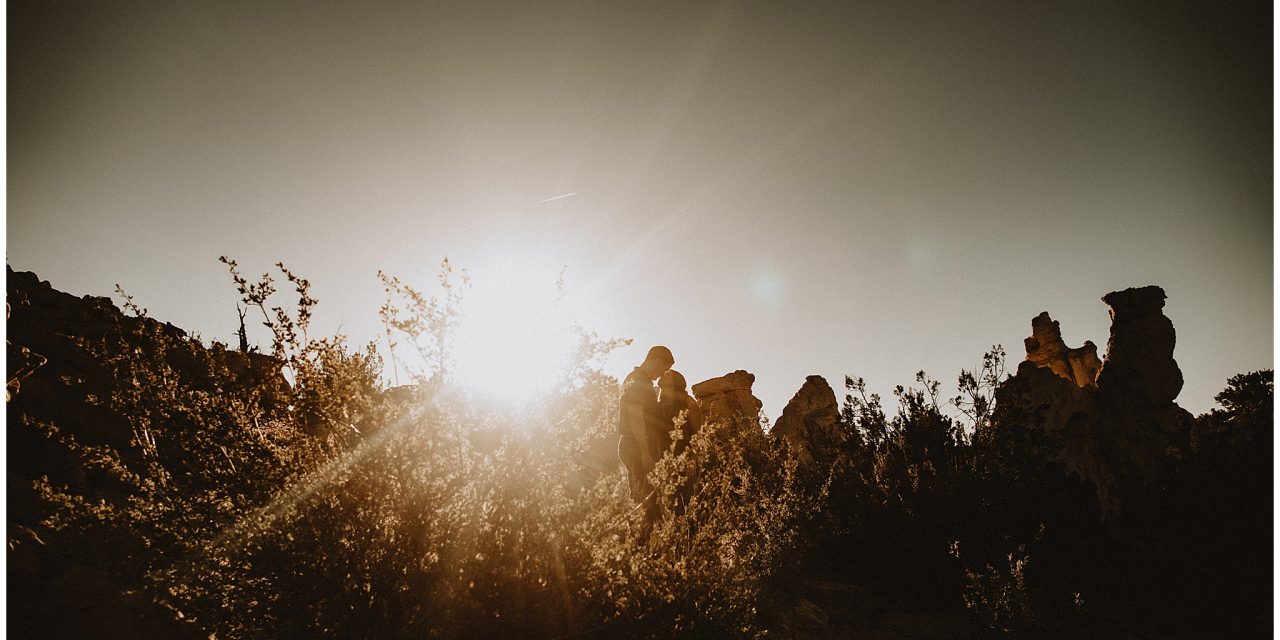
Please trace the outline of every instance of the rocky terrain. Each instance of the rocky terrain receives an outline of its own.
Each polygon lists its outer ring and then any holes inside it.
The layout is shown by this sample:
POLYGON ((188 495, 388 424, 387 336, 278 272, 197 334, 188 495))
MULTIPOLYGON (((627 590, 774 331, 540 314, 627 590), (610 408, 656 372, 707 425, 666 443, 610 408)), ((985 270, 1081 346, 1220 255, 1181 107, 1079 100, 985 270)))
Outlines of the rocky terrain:
POLYGON ((136 461, 142 455, 134 440, 147 437, 135 432, 128 418, 109 409, 115 374, 103 351, 105 345, 135 329, 141 321, 174 337, 186 334, 171 325, 124 315, 108 298, 87 296, 80 298, 58 291, 31 273, 7 271, 7 447, 6 473, 8 508, 8 631, 15 637, 111 637, 206 638, 198 629, 175 618, 172 612, 154 604, 136 583, 120 579, 117 568, 120 559, 109 546, 102 547, 95 562, 75 558, 43 539, 41 522, 49 515, 33 485, 42 479, 64 486, 92 500, 120 500, 128 489, 94 472, 59 439, 70 437, 83 445, 108 447, 136 461))
MULTIPOLYGON (((93 558, 66 553, 46 539, 52 512, 40 485, 63 486, 89 502, 128 504, 133 489, 85 464, 84 450, 99 447, 117 453, 126 465, 175 456, 138 421, 114 409, 113 394, 121 394, 121 350, 149 348, 131 341, 140 331, 169 336, 182 346, 161 355, 192 387, 202 387, 200 363, 218 362, 236 386, 284 385, 279 363, 267 356, 189 340, 181 328, 122 312, 108 298, 63 294, 34 274, 7 271, 7 346, 9 630, 22 637, 209 637, 202 628, 145 591, 138 574, 107 545, 93 558)), ((1163 313, 1165 292, 1157 286, 1112 292, 1103 297, 1113 321, 1102 359, 1092 341, 1070 348, 1047 311, 1032 319, 1024 360, 993 391, 995 407, 989 432, 965 437, 1001 440, 1000 431, 1019 430, 1048 442, 1047 459, 1095 495, 1101 518, 1122 540, 1142 530, 1129 519, 1155 491, 1166 491, 1168 461, 1193 454, 1195 433, 1209 432, 1175 402, 1183 378, 1174 354, 1176 338, 1172 322, 1163 313)), ((856 575, 806 561, 761 603, 763 619, 777 638, 937 638, 982 636, 986 629, 953 613, 908 607, 856 575)), ((895 470, 891 449, 913 447, 909 431, 875 436, 875 424, 850 422, 830 384, 819 375, 807 377, 769 432, 777 446, 791 450, 804 468, 821 470, 841 460, 864 460, 863 478, 895 470)), ((755 375, 740 369, 693 385, 691 390, 709 421, 741 420, 760 425, 761 402, 751 393, 755 375)), ((585 485, 617 469, 616 440, 606 436, 590 442, 578 455, 585 485)), ((926 464, 902 463, 922 489, 938 471, 929 459, 926 464)), ((934 444, 923 455, 938 455, 934 444)))

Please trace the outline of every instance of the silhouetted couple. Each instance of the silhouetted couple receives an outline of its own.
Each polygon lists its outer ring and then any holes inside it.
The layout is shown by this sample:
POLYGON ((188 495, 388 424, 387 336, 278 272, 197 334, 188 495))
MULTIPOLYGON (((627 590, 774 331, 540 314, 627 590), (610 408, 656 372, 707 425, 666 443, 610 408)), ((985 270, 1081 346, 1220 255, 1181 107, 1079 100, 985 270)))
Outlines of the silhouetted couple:
POLYGON ((645 504, 646 525, 656 517, 659 508, 656 493, 647 476, 660 458, 669 450, 680 453, 701 423, 702 415, 697 403, 687 394, 685 377, 670 368, 676 361, 666 346, 654 346, 649 351, 643 363, 632 371, 623 381, 619 405, 619 457, 627 469, 632 500, 645 504), (678 424, 681 431, 673 449, 672 434, 678 424))

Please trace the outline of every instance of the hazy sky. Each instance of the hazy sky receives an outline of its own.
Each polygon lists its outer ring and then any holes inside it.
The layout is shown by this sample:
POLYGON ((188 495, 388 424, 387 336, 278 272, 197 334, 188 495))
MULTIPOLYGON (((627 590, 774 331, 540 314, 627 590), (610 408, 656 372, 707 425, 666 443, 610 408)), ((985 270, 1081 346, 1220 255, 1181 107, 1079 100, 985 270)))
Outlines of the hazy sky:
MULTIPOLYGON (((573 317, 604 335, 635 338, 606 368, 624 375, 652 343, 668 344, 691 383, 740 368, 757 374, 756 392, 773 418, 808 374, 822 374, 839 390, 845 373, 864 376, 882 394, 923 368, 953 391, 955 375, 997 342, 1019 361, 1033 315, 1049 310, 1072 347, 1090 338, 1104 349, 1109 321, 1101 295, 1130 286, 1161 284, 1178 334, 1177 357, 1187 381, 1178 402, 1203 412, 1231 374, 1273 366, 1272 23, 1270 3, 1184 2, 501 3, 257 2, 28 2, 8 2, 8 261, 76 294, 109 295, 119 282, 157 317, 216 339, 233 340, 235 292, 217 256, 228 253, 254 274, 280 259, 314 283, 320 329, 342 330, 358 342, 377 337, 380 267, 428 290, 443 255, 472 273, 476 326, 501 326, 517 338, 537 309, 536 282, 550 284, 563 266, 573 317)), ((529 375, 514 361, 496 369, 529 375)))

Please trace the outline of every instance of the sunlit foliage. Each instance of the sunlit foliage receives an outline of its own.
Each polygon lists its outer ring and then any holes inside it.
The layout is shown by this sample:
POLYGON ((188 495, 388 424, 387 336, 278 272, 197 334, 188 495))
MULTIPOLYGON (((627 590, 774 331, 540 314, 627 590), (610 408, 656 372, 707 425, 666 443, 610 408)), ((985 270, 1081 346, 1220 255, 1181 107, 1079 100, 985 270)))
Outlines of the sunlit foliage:
POLYGON ((448 365, 447 340, 458 298, 447 262, 441 275, 444 303, 384 275, 389 292, 408 299, 383 308, 389 331, 426 350, 429 369, 411 386, 389 389, 382 380, 382 360, 372 346, 351 350, 343 337, 315 338, 307 332, 314 301, 306 281, 277 265, 299 296, 292 308, 273 303, 274 281, 268 273, 255 283, 242 278, 234 261, 225 259, 246 307, 258 310, 273 339, 270 357, 205 347, 189 337, 166 334, 158 323, 139 322, 115 343, 94 345, 118 382, 108 404, 134 428, 133 450, 83 446, 51 424, 44 428, 79 455, 84 465, 123 490, 100 501, 46 481, 40 488, 50 512, 43 524, 60 545, 87 556, 105 544, 120 554, 117 569, 163 605, 219 637, 544 637, 607 630, 609 635, 753 635, 758 628, 756 604, 766 581, 796 545, 797 526, 818 508, 823 493, 798 486, 794 460, 757 428, 728 424, 709 424, 683 453, 654 471, 664 509, 656 523, 642 524, 617 469, 603 472, 581 463, 587 449, 614 431, 617 383, 598 371, 604 354, 625 342, 582 331, 578 352, 555 395, 519 415, 482 408, 436 375, 448 365))

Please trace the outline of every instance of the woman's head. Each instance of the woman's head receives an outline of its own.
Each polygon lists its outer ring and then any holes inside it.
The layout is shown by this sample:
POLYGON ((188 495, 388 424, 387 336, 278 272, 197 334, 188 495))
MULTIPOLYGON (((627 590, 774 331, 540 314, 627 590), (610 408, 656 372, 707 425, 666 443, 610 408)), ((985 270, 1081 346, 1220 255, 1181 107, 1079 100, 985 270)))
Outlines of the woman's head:
POLYGON ((669 392, 679 392, 683 395, 686 391, 686 381, 683 375, 677 371, 673 370, 666 370, 658 379, 658 385, 661 390, 669 392))

